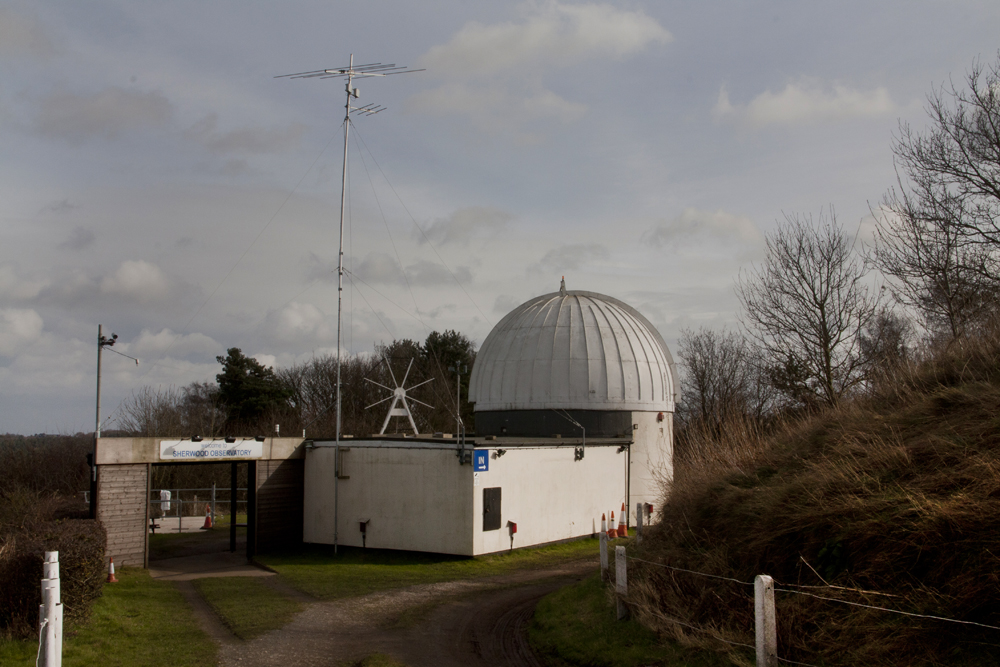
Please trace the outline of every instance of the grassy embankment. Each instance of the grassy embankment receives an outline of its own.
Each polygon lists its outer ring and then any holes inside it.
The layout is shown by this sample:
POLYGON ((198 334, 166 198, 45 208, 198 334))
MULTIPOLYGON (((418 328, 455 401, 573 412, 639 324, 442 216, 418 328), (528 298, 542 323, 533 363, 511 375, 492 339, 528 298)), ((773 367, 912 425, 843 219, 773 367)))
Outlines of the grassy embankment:
POLYGON ((609 588, 601 583, 599 575, 595 574, 581 583, 563 588, 543 598, 536 609, 535 616, 529 629, 529 640, 534 651, 546 664, 563 666, 584 665, 591 667, 631 667, 635 665, 674 665, 688 667, 720 667, 729 663, 725 658, 713 652, 684 647, 672 641, 665 641, 653 631, 633 620, 618 621, 614 603, 609 594, 609 588))
MULTIPOLYGON (((1000 336, 996 332, 977 340, 954 343, 951 348, 891 374, 867 396, 784 427, 772 437, 746 436, 714 439, 715 457, 677 469, 675 486, 659 522, 641 548, 630 548, 632 557, 751 582, 756 574, 769 574, 787 591, 776 593, 780 657, 815 665, 969 665, 1000 664, 1000 631, 890 613, 818 599, 801 593, 1000 627, 1000 336)), ((691 645, 729 650, 718 638, 753 644, 752 587, 694 576, 632 561, 628 575, 633 610, 646 626, 691 645), (676 621, 704 629, 694 632, 676 621)), ((731 655, 736 663, 746 662, 739 654, 731 655)))
MULTIPOLYGON (((172 583, 153 581, 145 570, 126 568, 118 572, 119 584, 105 586, 103 595, 94 604, 89 621, 65 629, 63 663, 67 667, 154 667, 169 663, 172 667, 210 667, 216 664, 217 647, 198 626, 189 606, 172 583)), ((37 640, 23 641, 0 639, 0 665, 34 666, 38 647, 37 640)))

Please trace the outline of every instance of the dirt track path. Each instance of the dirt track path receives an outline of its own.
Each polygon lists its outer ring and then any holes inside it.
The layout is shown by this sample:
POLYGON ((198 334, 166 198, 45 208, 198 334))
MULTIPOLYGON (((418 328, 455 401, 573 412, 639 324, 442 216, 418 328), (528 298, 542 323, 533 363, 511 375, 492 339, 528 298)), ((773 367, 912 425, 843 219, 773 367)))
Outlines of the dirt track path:
POLYGON ((219 623, 224 635, 210 629, 212 637, 229 636, 220 642, 220 664, 224 667, 333 666, 378 652, 388 654, 412 667, 439 667, 487 665, 536 666, 543 664, 529 651, 526 631, 539 598, 563 586, 582 579, 597 568, 596 560, 571 562, 555 567, 483 579, 423 585, 372 594, 365 597, 327 602, 313 602, 287 626, 245 643, 232 637, 219 623))

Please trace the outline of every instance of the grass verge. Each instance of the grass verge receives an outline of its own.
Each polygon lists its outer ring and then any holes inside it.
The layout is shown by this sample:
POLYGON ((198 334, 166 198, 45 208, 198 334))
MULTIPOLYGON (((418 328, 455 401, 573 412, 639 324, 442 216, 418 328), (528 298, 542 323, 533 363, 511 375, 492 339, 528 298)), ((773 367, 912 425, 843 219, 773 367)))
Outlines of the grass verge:
POLYGON ((690 667, 714 667, 732 664, 721 655, 686 648, 664 642, 653 632, 633 620, 617 621, 615 607, 610 603, 606 588, 596 574, 580 583, 567 586, 544 597, 539 603, 529 630, 529 640, 533 650, 547 664, 562 666, 585 665, 589 667, 630 667, 636 665, 672 665, 690 667))
MULTIPOLYGON (((89 622, 67 628, 64 637, 63 664, 67 667, 157 667, 164 664, 166 655, 172 667, 215 667, 217 648, 199 627, 189 606, 172 583, 153 581, 145 570, 124 568, 118 572, 119 583, 105 586, 103 594, 94 604, 89 622)), ((34 665, 38 645, 36 641, 19 641, 0 639, 0 665, 34 665)))
POLYGON ((292 586, 319 599, 333 599, 363 595, 382 590, 426 583, 500 575, 523 569, 534 569, 585 558, 596 558, 598 554, 598 539, 584 539, 576 541, 473 558, 426 553, 339 547, 339 554, 334 555, 332 547, 312 544, 295 553, 258 556, 257 560, 276 571, 292 586))
POLYGON ((192 582, 198 592, 212 608, 228 628, 238 637, 244 640, 248 640, 267 632, 284 626, 303 608, 301 604, 268 587, 258 577, 221 577, 197 579, 192 582))

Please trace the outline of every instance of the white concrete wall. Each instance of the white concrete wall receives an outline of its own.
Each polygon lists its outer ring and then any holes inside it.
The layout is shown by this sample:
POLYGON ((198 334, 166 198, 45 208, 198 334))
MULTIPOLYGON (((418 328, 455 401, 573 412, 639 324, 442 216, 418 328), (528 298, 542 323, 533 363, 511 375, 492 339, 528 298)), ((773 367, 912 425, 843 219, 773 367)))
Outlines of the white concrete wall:
MULTIPOLYGON (((460 465, 454 449, 408 449, 364 447, 353 444, 343 446, 344 473, 349 479, 339 479, 339 545, 362 547, 359 521, 368 518, 367 547, 472 555, 473 515, 473 474, 471 465, 460 465)), ((334 494, 335 456, 333 447, 317 447, 306 451, 304 490, 304 542, 334 544, 334 494)))
POLYGON ((502 457, 495 458, 495 447, 490 450, 489 472, 479 472, 479 486, 474 489, 474 551, 476 555, 506 550, 511 547, 508 520, 519 524, 513 545, 517 548, 594 534, 599 530, 602 513, 619 512, 625 497, 626 455, 617 453, 618 446, 588 446, 583 460, 574 462, 574 447, 567 447, 534 449, 510 447, 502 457), (483 532, 483 488, 498 487, 502 489, 501 530, 483 532))
MULTIPOLYGON (((595 534, 600 528, 601 513, 618 515, 625 497, 626 455, 615 446, 588 446, 583 461, 574 461, 574 447, 509 448, 497 459, 495 446, 489 450, 489 471, 478 473, 478 485, 472 465, 459 466, 454 450, 373 448, 353 443, 344 459, 344 471, 351 479, 340 479, 339 543, 348 546, 362 546, 359 520, 369 519, 367 543, 368 547, 473 555, 503 551, 511 548, 508 520, 519 524, 513 547, 530 546, 595 534), (501 529, 483 532, 483 488, 501 487, 501 529)), ((307 450, 305 469, 304 542, 333 544, 334 502, 334 449, 330 446, 307 450)))
POLYGON ((630 504, 630 526, 636 525, 635 508, 636 503, 650 503, 654 505, 654 512, 659 512, 666 487, 673 479, 673 413, 664 412, 663 421, 657 421, 658 412, 634 412, 632 420, 639 427, 633 432, 634 442, 631 447, 630 504))

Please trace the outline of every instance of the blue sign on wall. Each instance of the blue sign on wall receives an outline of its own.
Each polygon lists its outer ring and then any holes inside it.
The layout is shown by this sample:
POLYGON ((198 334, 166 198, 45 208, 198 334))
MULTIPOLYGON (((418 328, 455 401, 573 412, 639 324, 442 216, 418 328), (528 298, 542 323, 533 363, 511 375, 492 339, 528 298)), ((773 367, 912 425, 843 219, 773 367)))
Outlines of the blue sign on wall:
POLYGON ((473 459, 474 471, 480 472, 481 471, 488 471, 489 467, 489 450, 474 450, 474 455, 473 459))

